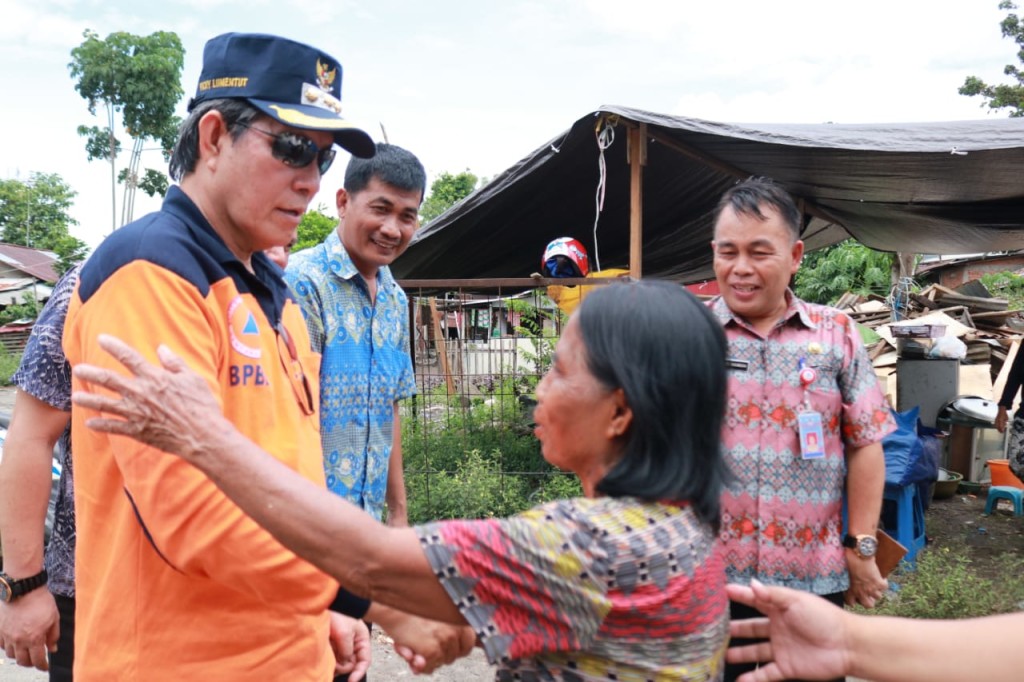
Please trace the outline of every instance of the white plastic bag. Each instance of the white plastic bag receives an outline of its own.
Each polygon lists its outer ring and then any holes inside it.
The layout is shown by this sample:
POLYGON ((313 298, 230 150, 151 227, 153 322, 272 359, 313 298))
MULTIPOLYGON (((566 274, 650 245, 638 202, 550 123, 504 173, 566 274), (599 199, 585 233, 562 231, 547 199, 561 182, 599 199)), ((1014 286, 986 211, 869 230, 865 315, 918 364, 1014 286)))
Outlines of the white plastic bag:
POLYGON ((958 338, 954 336, 944 336, 935 339, 927 353, 927 357, 932 358, 942 358, 963 360, 966 356, 967 349, 965 344, 958 338))

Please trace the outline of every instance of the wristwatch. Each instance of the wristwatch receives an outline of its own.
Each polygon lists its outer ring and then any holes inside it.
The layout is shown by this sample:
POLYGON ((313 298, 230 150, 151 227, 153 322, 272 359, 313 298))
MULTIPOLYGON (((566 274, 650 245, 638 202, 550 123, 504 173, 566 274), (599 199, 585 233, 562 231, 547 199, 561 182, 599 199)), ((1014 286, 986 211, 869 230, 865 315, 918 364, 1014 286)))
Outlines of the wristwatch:
POLYGON ((843 546, 854 550, 858 557, 863 558, 870 558, 875 556, 878 548, 878 542, 875 536, 871 535, 854 535, 846 534, 842 542, 843 546))
POLYGON ((9 603, 22 596, 42 586, 46 585, 48 576, 46 570, 44 569, 32 576, 26 578, 15 580, 5 573, 0 572, 0 602, 9 603))

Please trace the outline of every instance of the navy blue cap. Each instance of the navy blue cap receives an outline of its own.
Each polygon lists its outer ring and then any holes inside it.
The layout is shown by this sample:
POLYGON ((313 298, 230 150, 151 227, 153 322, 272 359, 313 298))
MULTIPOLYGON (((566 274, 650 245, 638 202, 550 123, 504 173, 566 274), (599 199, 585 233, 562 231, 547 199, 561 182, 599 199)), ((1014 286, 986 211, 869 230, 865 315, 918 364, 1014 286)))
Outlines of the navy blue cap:
POLYGON ((302 129, 332 131, 337 144, 357 157, 370 158, 375 154, 375 144, 368 134, 341 117, 341 98, 342 66, 333 57, 310 46, 274 35, 227 33, 210 39, 204 48, 203 65, 195 97, 188 104, 189 111, 203 101, 224 98, 242 98, 267 115, 289 126, 302 129))

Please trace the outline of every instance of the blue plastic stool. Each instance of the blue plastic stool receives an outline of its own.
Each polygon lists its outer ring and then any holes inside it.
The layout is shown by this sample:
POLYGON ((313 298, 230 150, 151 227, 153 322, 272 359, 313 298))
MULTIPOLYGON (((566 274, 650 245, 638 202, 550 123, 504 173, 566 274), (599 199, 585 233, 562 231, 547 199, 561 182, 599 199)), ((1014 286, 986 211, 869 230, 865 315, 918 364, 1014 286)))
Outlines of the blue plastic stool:
POLYGON ((916 555, 926 544, 923 504, 918 485, 913 483, 903 486, 886 484, 883 495, 883 513, 882 518, 884 529, 908 550, 903 560, 912 568, 916 568, 916 555))
POLYGON ((996 507, 996 504, 999 499, 1007 499, 1012 501, 1014 509, 1014 516, 1024 516, 1024 491, 1018 488, 1007 486, 992 486, 989 490, 984 514, 990 515, 996 507))

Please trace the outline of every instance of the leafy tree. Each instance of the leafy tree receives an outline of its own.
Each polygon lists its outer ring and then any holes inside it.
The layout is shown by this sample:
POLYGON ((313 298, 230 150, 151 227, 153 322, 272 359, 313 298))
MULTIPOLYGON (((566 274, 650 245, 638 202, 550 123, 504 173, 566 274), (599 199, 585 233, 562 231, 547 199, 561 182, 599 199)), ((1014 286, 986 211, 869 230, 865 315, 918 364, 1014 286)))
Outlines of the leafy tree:
POLYGON ((479 178, 468 170, 455 175, 443 171, 432 184, 429 195, 424 201, 420 211, 423 222, 427 223, 443 213, 450 207, 474 191, 478 183, 479 178))
POLYGON ((338 219, 327 214, 327 208, 323 203, 312 209, 308 210, 302 217, 297 230, 297 241, 292 250, 293 253, 318 245, 337 227, 338 219))
POLYGON ((180 119, 174 115, 174 109, 182 96, 181 77, 184 60, 184 49, 178 36, 171 32, 156 32, 148 36, 138 36, 125 32, 114 32, 102 41, 96 32, 87 29, 83 34, 84 41, 71 51, 72 60, 69 69, 77 90, 88 103, 90 113, 95 114, 98 103, 106 106, 107 127, 78 127, 78 133, 86 138, 86 151, 90 160, 105 159, 111 163, 112 203, 112 224, 116 229, 116 182, 124 184, 121 224, 129 222, 133 217, 135 189, 141 188, 152 196, 167 191, 167 179, 151 169, 139 178, 140 157, 147 141, 156 141, 167 158, 173 144, 180 119), (115 113, 120 113, 124 130, 132 141, 129 166, 118 174, 115 165, 122 145, 115 132, 115 113))
POLYGON ((826 304, 834 302, 846 291, 864 295, 871 293, 887 296, 892 286, 891 276, 893 261, 893 254, 875 251, 852 240, 847 240, 838 244, 807 254, 796 276, 795 292, 799 297, 812 302, 826 304))
POLYGON ((84 257, 87 249, 86 244, 69 234, 69 227, 78 223, 69 213, 76 192, 57 174, 34 173, 27 182, 14 179, 0 181, 0 239, 6 243, 22 245, 55 252, 60 258, 56 269, 63 273, 84 257))
MULTIPOLYGON (((122 169, 118 174, 117 179, 119 183, 130 185, 135 189, 142 189, 147 195, 152 197, 165 195, 169 187, 169 179, 166 174, 152 169, 147 168, 140 178, 137 166, 134 171, 130 168, 122 169)), ((127 212, 130 220, 135 205, 131 202, 128 206, 127 212)))
MULTIPOLYGON (((1024 117, 1024 71, 1011 64, 1004 66, 1004 74, 1011 77, 1016 83, 1010 84, 989 85, 976 76, 969 76, 958 90, 959 94, 969 96, 982 96, 985 100, 982 105, 993 110, 1010 109, 1010 117, 1024 117)), ((1012 38, 1019 47, 1017 58, 1024 64, 1024 22, 1012 11, 1018 7, 1010 0, 1003 0, 999 5, 999 9, 1011 11, 1001 23, 1001 30, 1004 38, 1012 38)))
POLYGON ((113 153, 115 157, 121 152, 121 142, 109 135, 108 128, 101 128, 97 126, 89 126, 81 125, 76 129, 79 135, 86 138, 86 149, 88 161, 109 159, 111 155, 111 145, 113 145, 113 153))

